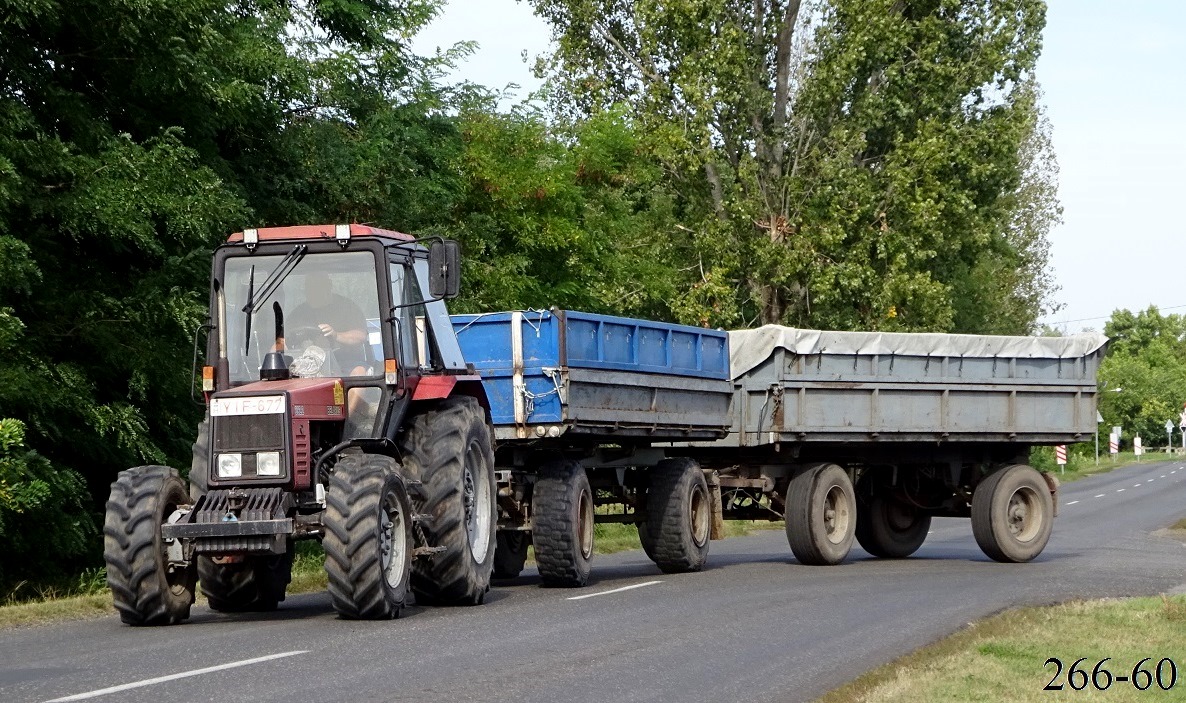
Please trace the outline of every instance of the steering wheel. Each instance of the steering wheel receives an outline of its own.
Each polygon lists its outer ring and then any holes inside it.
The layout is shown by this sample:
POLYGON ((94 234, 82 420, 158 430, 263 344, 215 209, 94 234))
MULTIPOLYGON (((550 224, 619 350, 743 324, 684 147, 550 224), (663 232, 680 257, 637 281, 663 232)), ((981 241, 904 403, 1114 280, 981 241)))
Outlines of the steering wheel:
POLYGON ((298 377, 319 377, 340 375, 335 354, 339 346, 331 337, 327 337, 318 325, 301 325, 285 330, 285 344, 294 357, 290 365, 291 372, 298 377))

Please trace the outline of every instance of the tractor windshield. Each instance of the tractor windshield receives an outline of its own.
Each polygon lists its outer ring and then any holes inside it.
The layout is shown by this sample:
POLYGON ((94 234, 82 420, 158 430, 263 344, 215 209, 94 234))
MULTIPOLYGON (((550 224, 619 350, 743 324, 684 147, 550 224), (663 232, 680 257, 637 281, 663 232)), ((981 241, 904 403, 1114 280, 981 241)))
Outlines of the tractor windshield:
POLYGON ((225 294, 226 345, 232 384, 258 380, 263 357, 269 351, 280 349, 290 358, 289 367, 294 377, 372 376, 382 374, 383 355, 379 330, 380 309, 374 256, 369 251, 308 254, 281 280, 275 291, 255 313, 249 326, 243 310, 250 298, 284 261, 284 255, 234 257, 226 259, 223 283, 225 294), (283 338, 276 339, 275 302, 279 305, 283 322, 283 338))

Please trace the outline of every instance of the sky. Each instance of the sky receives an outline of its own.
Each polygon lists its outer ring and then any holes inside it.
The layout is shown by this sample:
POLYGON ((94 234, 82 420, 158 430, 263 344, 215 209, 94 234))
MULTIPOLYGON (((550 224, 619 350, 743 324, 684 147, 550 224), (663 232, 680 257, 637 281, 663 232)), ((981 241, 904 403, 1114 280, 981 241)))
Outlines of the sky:
MULTIPOLYGON (((1096 0, 1048 0, 1047 27, 1037 73, 1045 92, 1045 103, 1060 168, 1059 197, 1063 207, 1063 223, 1051 231, 1051 265, 1059 290, 1054 298, 1061 308, 1041 320, 1070 334, 1085 329, 1101 330, 1114 309, 1141 310, 1154 304, 1164 312, 1186 313, 1186 153, 1186 2, 1179 0, 1129 0, 1126 4, 1096 0)), ((522 98, 539 84, 522 58, 524 50, 530 58, 549 50, 550 30, 525 4, 514 0, 451 0, 441 15, 416 38, 415 46, 422 54, 466 40, 478 41, 479 49, 452 77, 501 89, 512 83, 521 86, 515 93, 522 98)))

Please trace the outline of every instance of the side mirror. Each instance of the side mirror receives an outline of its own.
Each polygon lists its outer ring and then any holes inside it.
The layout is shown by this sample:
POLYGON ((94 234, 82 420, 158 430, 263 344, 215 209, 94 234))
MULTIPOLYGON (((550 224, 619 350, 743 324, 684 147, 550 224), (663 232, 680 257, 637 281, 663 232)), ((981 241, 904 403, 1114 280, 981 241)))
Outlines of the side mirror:
POLYGON ((437 240, 431 245, 428 258, 429 270, 429 288, 430 296, 434 298, 454 298, 459 294, 460 282, 460 246, 455 240, 437 240))

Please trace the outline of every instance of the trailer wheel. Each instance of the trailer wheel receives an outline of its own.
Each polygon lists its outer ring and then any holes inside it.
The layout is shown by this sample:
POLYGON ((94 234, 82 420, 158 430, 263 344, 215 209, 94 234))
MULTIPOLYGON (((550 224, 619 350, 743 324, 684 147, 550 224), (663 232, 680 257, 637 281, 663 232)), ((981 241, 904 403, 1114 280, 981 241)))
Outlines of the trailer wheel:
POLYGON ((518 577, 524 567, 531 542, 531 536, 530 532, 519 530, 504 530, 497 533, 492 577, 496 579, 506 580, 518 577))
POLYGON ((562 460, 541 466, 533 491, 532 506, 534 519, 533 542, 542 585, 552 587, 582 587, 588 582, 594 545, 594 509, 593 496, 585 469, 579 462, 562 460))
POLYGON ((161 526, 179 506, 190 503, 186 486, 175 469, 163 466, 141 466, 121 472, 112 486, 106 509, 104 525, 104 557, 106 564, 107 580, 122 621, 130 625, 172 625, 188 619, 194 598, 196 574, 193 565, 170 564, 167 552, 168 546, 161 537, 161 526))
POLYGON ((384 619, 397 617, 406 602, 413 551, 411 506, 403 482, 396 472, 395 462, 388 457, 373 455, 347 455, 339 459, 330 477, 326 494, 325 533, 322 541, 331 602, 341 618, 350 619, 384 619))
POLYGON ((858 543, 873 556, 885 558, 905 558, 917 551, 925 541, 931 525, 931 517, 913 506, 887 495, 875 494, 858 503, 855 537, 858 543))
POLYGON ((408 476, 422 481, 423 501, 416 507, 433 518, 420 525, 429 546, 443 546, 447 550, 428 559, 417 559, 413 565, 411 586, 419 604, 458 605, 482 604, 489 587, 494 561, 497 512, 492 442, 484 411, 474 398, 464 396, 446 399, 433 407, 410 418, 401 440, 401 451, 408 476))
POLYGON ((218 564, 208 557, 197 557, 197 572, 199 585, 211 609, 222 612, 261 612, 274 610, 285 598, 287 587, 291 580, 293 558, 292 545, 288 544, 290 549, 281 555, 247 555, 242 561, 228 564, 218 564))
POLYGON ((198 424, 198 431, 196 439, 192 446, 192 459, 189 474, 189 492, 192 501, 196 502, 208 489, 208 479, 210 448, 211 443, 210 436, 211 425, 208 417, 198 424))
POLYGON ((1049 487, 1041 475, 1034 469, 1026 465, 1011 465, 992 473, 978 484, 973 494, 971 521, 975 539, 984 553, 995 561, 1016 563, 1030 561, 1040 554, 1049 540, 1053 528, 1054 506, 1049 487))
POLYGON ((792 478, 787 489, 786 508, 786 532, 789 544, 796 558, 804 565, 830 565, 840 563, 847 555, 854 539, 856 511, 855 493, 849 475, 836 464, 823 463, 810 466, 792 478))
POLYGON ((689 458, 675 458, 662 461, 652 470, 646 505, 647 519, 645 529, 640 525, 640 540, 644 532, 651 546, 647 554, 664 573, 694 572, 702 569, 708 554, 711 529, 711 509, 707 483, 698 463, 689 458))

